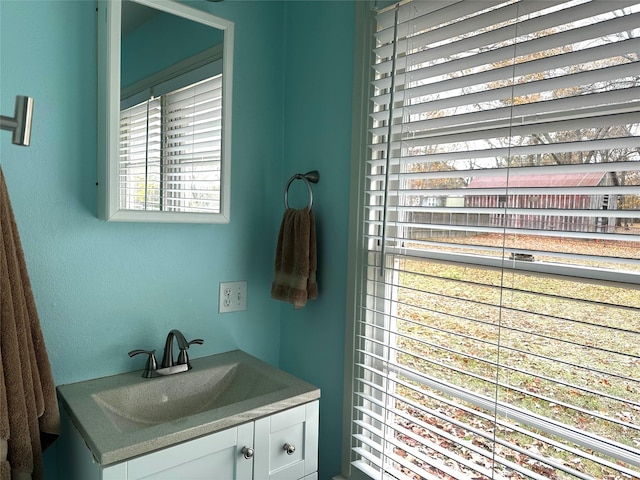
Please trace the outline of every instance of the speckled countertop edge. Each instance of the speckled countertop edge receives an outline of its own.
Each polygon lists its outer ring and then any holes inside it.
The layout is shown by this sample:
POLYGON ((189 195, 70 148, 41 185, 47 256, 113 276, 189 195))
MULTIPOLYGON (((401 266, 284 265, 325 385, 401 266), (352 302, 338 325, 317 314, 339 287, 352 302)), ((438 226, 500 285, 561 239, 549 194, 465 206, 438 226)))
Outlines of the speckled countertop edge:
MULTIPOLYGON (((271 393, 212 410, 200 413, 174 421, 127 433, 122 432, 116 427, 92 398, 93 393, 143 382, 152 381, 156 379, 143 379, 139 371, 57 386, 58 398, 98 462, 103 466, 119 463, 141 455, 245 423, 318 399, 321 391, 316 387, 239 350, 233 351, 190 360, 194 371, 228 363, 243 362, 258 370, 267 378, 284 383, 286 387, 271 393)), ((176 379, 181 375, 189 375, 189 371, 175 375, 176 379)))

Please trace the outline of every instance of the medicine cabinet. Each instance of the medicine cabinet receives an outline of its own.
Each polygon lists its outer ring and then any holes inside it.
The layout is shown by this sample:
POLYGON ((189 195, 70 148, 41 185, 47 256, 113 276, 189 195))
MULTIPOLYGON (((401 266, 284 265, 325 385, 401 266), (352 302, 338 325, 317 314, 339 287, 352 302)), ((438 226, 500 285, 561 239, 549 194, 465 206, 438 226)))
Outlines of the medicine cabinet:
POLYGON ((194 223, 228 223, 230 218, 231 117, 234 27, 233 23, 196 8, 171 0, 99 0, 98 10, 98 216, 107 221, 194 223))

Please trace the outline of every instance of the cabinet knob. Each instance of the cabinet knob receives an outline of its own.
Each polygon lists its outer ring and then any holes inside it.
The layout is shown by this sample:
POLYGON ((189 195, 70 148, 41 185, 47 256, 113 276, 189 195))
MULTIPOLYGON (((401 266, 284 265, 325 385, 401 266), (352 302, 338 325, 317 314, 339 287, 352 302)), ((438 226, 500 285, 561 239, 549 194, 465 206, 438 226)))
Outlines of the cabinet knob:
POLYGON ((253 448, 245 446, 245 447, 242 448, 241 453, 243 453, 245 459, 249 459, 253 457, 255 452, 253 448))
POLYGON ((292 455, 295 451, 295 447, 293 444, 285 443, 283 447, 283 450, 285 450, 287 454, 288 455, 292 455))

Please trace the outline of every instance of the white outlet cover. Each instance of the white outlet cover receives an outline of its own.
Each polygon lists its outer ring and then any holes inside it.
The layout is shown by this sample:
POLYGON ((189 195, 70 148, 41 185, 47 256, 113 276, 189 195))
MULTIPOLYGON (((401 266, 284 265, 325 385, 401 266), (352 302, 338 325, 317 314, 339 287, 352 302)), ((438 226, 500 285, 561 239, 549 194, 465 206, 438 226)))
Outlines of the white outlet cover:
POLYGON ((246 310, 247 281, 238 281, 236 282, 221 282, 219 292, 219 313, 225 313, 237 311, 242 311, 246 310))

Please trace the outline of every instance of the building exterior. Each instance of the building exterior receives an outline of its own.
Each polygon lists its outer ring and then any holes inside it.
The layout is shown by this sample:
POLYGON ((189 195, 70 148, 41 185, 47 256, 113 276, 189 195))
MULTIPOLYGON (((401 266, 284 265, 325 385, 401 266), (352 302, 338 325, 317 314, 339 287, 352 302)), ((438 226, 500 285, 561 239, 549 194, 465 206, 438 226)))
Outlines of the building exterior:
POLYGON ((596 232, 612 233, 620 220, 606 216, 595 216, 593 211, 617 210, 617 196, 587 190, 581 191, 580 187, 601 187, 615 185, 617 180, 615 173, 607 172, 594 173, 518 175, 512 173, 507 182, 507 176, 482 176, 473 178, 466 187, 471 192, 467 195, 445 196, 434 196, 422 195, 414 199, 415 204, 405 220, 411 225, 407 230, 407 238, 416 240, 443 237, 475 235, 480 232, 491 232, 493 228, 519 229, 523 233, 533 234, 537 231, 596 232), (561 209, 563 215, 554 214, 561 209))
MULTIPOLYGON (((604 217, 581 215, 581 210, 612 210, 617 208, 617 200, 610 195, 579 192, 576 187, 597 187, 614 185, 616 180, 614 173, 604 172, 594 172, 557 175, 510 175, 508 183, 508 188, 515 190, 513 194, 502 195, 496 194, 471 195, 465 196, 465 208, 489 208, 530 209, 536 213, 495 213, 479 214, 481 224, 489 226, 537 230, 551 230, 592 232, 596 231, 607 232, 613 231, 616 225, 615 219, 604 217), (555 209, 569 210, 569 215, 552 215, 555 209), (544 188, 554 188, 554 192, 545 194, 544 188), (557 188, 567 188, 566 193, 557 193, 557 188), (528 189, 518 193, 517 189, 528 189), (540 213, 539 209, 548 211, 540 213)), ((507 176, 487 176, 474 178, 468 185, 468 189, 504 189, 507 185, 507 176)))

